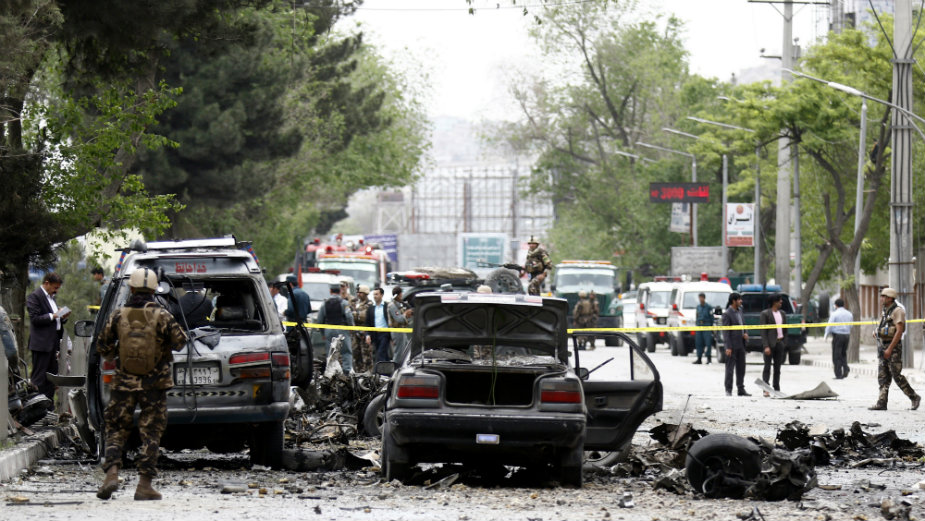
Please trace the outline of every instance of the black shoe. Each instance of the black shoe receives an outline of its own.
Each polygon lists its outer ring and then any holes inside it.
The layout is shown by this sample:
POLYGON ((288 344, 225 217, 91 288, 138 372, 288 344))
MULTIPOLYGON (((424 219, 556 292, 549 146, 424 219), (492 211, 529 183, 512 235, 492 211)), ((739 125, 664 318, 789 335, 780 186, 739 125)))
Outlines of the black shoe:
POLYGON ((695 364, 693 365, 698 365, 702 364, 701 358, 700 360, 698 357, 698 359, 691 363, 695 364))
POLYGON ((732 396, 732 391, 730 390, 726 390, 725 392, 726 396, 732 396))
POLYGON ((878 403, 873 406, 869 407, 868 410, 887 410, 887 405, 878 403))
POLYGON ((910 401, 912 402, 911 406, 911 410, 917 410, 919 406, 921 401, 921 396, 917 395, 910 401))
POLYGON ((708 357, 707 360, 706 364, 709 365, 712 363, 711 358, 708 357))
POLYGON ((749 392, 748 394, 745 390, 739 390, 737 394, 739 396, 749 397, 752 396, 749 392))
POLYGON ((850 371, 850 367, 846 366, 844 369, 844 374, 843 372, 842 378, 846 378, 848 375, 850 371))

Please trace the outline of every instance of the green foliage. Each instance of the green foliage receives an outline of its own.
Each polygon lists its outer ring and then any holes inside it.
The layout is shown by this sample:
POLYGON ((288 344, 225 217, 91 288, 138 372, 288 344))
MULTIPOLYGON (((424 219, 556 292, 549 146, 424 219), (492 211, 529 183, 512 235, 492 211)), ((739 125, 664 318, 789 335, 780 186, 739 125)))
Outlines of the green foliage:
POLYGON ((101 286, 92 277, 90 271, 95 265, 92 260, 85 257, 84 247, 74 239, 57 250, 58 259, 55 270, 64 280, 56 299, 59 306, 66 306, 73 310, 68 322, 73 325, 76 321, 93 318, 88 306, 97 305, 101 286))

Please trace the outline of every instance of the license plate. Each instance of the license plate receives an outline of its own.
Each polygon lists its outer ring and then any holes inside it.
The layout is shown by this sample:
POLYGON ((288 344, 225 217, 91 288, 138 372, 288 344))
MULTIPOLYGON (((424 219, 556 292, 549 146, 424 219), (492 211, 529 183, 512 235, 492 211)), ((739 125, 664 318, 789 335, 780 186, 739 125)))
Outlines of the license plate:
POLYGON ((216 384, 220 381, 219 370, 218 366, 193 366, 190 373, 187 373, 188 367, 184 366, 175 366, 175 379, 176 385, 211 385, 216 384))
POLYGON ((500 442, 500 436, 496 434, 476 434, 476 443, 479 444, 498 445, 500 442))

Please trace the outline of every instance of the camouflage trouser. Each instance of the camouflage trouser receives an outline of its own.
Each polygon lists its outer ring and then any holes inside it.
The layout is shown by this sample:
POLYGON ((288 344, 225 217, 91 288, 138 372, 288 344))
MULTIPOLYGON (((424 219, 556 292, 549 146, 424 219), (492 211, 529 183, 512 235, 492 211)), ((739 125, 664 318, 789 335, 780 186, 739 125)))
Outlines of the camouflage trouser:
POLYGON ((528 295, 540 295, 542 282, 538 278, 534 277, 530 281, 528 285, 528 295))
POLYGON ((156 477, 156 465, 161 437, 166 428, 167 421, 166 398, 166 390, 120 391, 114 389, 111 393, 111 398, 104 412, 106 435, 104 471, 113 466, 121 467, 123 450, 133 427, 133 415, 137 404, 141 411, 138 424, 141 441, 141 445, 136 465, 139 474, 151 477, 156 477))
POLYGON ((353 368, 354 372, 369 372, 373 370, 373 345, 366 343, 366 331, 361 332, 355 332, 353 335, 353 368))
POLYGON ((881 354, 879 357, 878 374, 879 394, 877 404, 886 406, 891 382, 893 380, 909 399, 914 399, 917 395, 910 385, 905 377, 901 374, 902 368, 902 344, 898 343, 894 347, 889 360, 886 360, 881 354))
MULTIPOLYGON (((593 321, 590 316, 586 318, 582 317, 575 320, 575 325, 576 329, 581 329, 593 327, 596 321, 593 321)), ((588 335, 578 335, 576 338, 579 349, 584 349, 589 342, 593 348, 595 337, 588 335)))

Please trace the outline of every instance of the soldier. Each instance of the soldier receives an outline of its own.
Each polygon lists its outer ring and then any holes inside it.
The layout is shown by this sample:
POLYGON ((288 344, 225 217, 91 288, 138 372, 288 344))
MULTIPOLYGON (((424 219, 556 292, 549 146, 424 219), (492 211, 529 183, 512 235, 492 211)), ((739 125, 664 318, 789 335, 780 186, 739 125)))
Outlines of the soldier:
POLYGON ((877 402, 870 410, 887 410, 889 388, 892 379, 911 401, 911 409, 915 410, 920 406, 921 397, 915 392, 901 373, 902 369, 902 337, 905 329, 906 321, 905 311, 895 300, 897 296, 896 289, 886 288, 881 291, 881 302, 883 309, 881 320, 877 329, 874 334, 878 341, 878 373, 879 395, 877 402))
MULTIPOLYGON (((362 331, 357 331, 353 333, 353 364, 355 372, 364 372, 371 371, 373 367, 373 358, 372 345, 365 342, 366 333, 362 331)), ((354 323, 358 325, 365 325, 367 312, 372 302, 368 297, 370 291, 368 285, 359 285, 357 289, 357 296, 351 304, 351 307, 354 319, 354 323)))
POLYGON ((526 257, 525 268, 526 273, 530 276, 530 282, 528 286, 528 293, 531 295, 539 295, 543 283, 546 277, 546 272, 552 268, 552 263, 545 249, 539 247, 539 241, 532 235, 527 242, 529 249, 526 257))
MULTIPOLYGON (((589 299, 592 304, 593 310, 592 316, 590 321, 587 327, 593 328, 597 327, 600 314, 600 304, 598 298, 592 289, 589 293, 589 299)), ((592 350, 595 348, 596 335, 592 335, 589 337, 590 341, 590 346, 592 350)))
MULTIPOLYGON (((594 306, 589 298, 587 291, 581 290, 579 293, 579 300, 575 305, 573 311, 574 323, 577 328, 585 328, 590 327, 594 317, 594 306)), ((584 349, 589 341, 589 337, 585 335, 577 336, 578 349, 584 349)))
MULTIPOLYGON (((330 287, 330 297, 326 300, 316 316, 316 323, 321 324, 354 326, 355 322, 348 302, 341 297, 341 289, 339 285, 333 283, 330 287)), ((347 330, 335 329, 321 329, 323 340, 332 339, 339 334, 345 339, 341 345, 341 364, 344 374, 350 374, 353 369, 351 335, 347 330)))
POLYGON ((126 305, 112 314, 100 334, 97 345, 98 352, 106 360, 117 360, 116 369, 110 386, 111 392, 104 414, 106 438, 103 468, 107 476, 96 494, 99 499, 109 499, 119 485, 118 477, 124 446, 132 429, 136 404, 141 410, 138 422, 141 445, 136 463, 139 479, 134 496, 134 500, 158 500, 163 497, 150 484, 155 475, 160 440, 167 424, 166 391, 174 385, 170 369, 172 357, 171 350, 180 351, 187 342, 187 336, 172 315, 152 298, 158 282, 154 270, 139 268, 132 273, 128 283, 132 293, 126 305))
MULTIPOLYGON (((402 297, 403 291, 400 286, 395 286, 392 291, 393 295, 392 302, 387 306, 388 318, 388 323, 390 328, 408 328, 412 327, 413 321, 413 309, 409 307, 402 297)), ((410 334, 396 332, 391 334, 394 343, 393 350, 393 361, 400 365, 404 363, 404 359, 408 352, 410 340, 410 334)))

